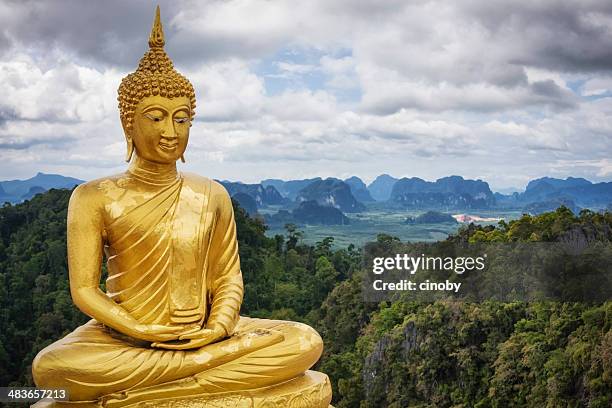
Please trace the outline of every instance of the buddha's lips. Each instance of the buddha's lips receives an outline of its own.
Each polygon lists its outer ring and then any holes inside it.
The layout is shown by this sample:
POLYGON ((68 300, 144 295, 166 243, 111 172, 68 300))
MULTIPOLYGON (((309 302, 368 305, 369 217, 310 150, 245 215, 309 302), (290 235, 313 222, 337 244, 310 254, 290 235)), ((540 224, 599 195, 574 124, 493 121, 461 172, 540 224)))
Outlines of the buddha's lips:
POLYGON ((162 149, 167 150, 173 150, 177 148, 178 144, 178 143, 169 144, 165 143, 159 143, 159 145, 162 149))

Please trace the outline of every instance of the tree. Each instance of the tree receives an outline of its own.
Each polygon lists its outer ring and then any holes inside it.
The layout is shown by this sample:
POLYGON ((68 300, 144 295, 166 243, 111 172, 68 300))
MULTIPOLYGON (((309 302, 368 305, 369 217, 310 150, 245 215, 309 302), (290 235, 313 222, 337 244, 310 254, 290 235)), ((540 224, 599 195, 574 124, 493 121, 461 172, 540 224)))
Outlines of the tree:
POLYGON ((337 280, 338 274, 331 262, 324 256, 320 256, 316 261, 315 270, 315 279, 313 299, 314 301, 314 305, 320 305, 335 285, 337 280))
POLYGON ((286 245, 287 250, 294 249, 296 248, 297 244, 303 237, 303 232, 298 230, 296 225, 292 223, 284 225, 288 235, 286 245))

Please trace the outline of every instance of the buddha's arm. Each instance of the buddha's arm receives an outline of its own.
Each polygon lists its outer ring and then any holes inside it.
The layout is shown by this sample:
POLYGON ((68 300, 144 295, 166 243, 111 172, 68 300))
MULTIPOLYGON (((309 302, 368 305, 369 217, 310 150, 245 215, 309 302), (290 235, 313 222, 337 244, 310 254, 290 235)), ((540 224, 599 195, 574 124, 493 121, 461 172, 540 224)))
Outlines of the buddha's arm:
POLYGON ((231 335, 239 317, 239 312, 243 297, 243 282, 241 272, 235 221, 231 200, 225 189, 218 185, 217 199, 219 199, 218 216, 212 241, 210 265, 210 290, 212 296, 209 316, 207 322, 207 328, 222 328, 225 335, 231 335))
POLYGON ((151 341, 168 341, 178 337, 175 333, 179 332, 181 328, 173 327, 140 325, 138 321, 123 308, 103 293, 99 287, 103 252, 103 221, 102 204, 96 194, 95 186, 85 184, 76 188, 71 197, 68 210, 67 233, 69 275, 71 293, 74 303, 83 313, 116 330, 129 336, 151 341))

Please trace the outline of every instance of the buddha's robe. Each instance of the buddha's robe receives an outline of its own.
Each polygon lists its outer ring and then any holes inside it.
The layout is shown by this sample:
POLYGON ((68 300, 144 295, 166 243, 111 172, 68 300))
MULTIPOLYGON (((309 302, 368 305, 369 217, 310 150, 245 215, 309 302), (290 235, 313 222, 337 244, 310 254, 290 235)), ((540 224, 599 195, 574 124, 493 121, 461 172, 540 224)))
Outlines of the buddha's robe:
MULTIPOLYGON (((174 182, 125 211, 120 200, 107 208, 105 227, 107 264, 109 276, 106 282, 107 295, 142 323, 175 324, 189 326, 219 324, 233 337, 195 350, 166 350, 150 347, 150 343, 131 338, 92 320, 40 352, 32 364, 35 383, 42 388, 63 388, 68 390, 71 400, 95 400, 113 393, 146 389, 153 394, 181 381, 185 393, 200 392, 214 393, 259 388, 279 383, 300 375, 317 361, 322 351, 322 341, 314 329, 300 323, 246 318, 238 315, 243 293, 235 225, 230 198, 224 188, 216 182, 194 175, 185 174, 174 182), (256 336, 257 329, 269 329, 266 335, 256 336), (187 377, 190 385, 183 384, 187 377)), ((101 182, 99 188, 116 189, 122 183, 101 182)))

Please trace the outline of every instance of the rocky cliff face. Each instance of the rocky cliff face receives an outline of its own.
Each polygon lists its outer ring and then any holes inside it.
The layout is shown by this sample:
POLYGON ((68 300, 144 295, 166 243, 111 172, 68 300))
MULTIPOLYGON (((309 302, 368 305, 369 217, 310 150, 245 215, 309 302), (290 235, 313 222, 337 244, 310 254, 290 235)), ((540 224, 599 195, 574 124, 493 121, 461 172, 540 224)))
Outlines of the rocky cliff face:
POLYGON ((306 201, 316 201, 319 205, 333 207, 345 212, 353 213, 365 210, 365 206, 355 199, 348 185, 339 179, 331 178, 313 182, 305 188, 300 191, 296 198, 296 202, 300 203, 306 201))
POLYGON ((408 208, 441 208, 464 209, 476 209, 489 208, 495 205, 495 198, 487 183, 480 180, 466 180, 459 176, 451 176, 439 179, 435 182, 430 182, 417 178, 403 178, 397 181, 394 186, 392 191, 390 201, 403 207, 408 208))
POLYGON ((417 335, 417 328, 414 322, 409 322, 397 333, 383 335, 380 339, 374 346, 372 351, 365 359, 362 371, 362 378, 366 396, 368 399, 373 395, 380 394, 381 388, 384 388, 383 396, 389 383, 384 381, 385 371, 388 371, 388 366, 392 363, 397 362, 397 359, 400 355, 404 360, 408 360, 410 353, 418 348, 417 335))

